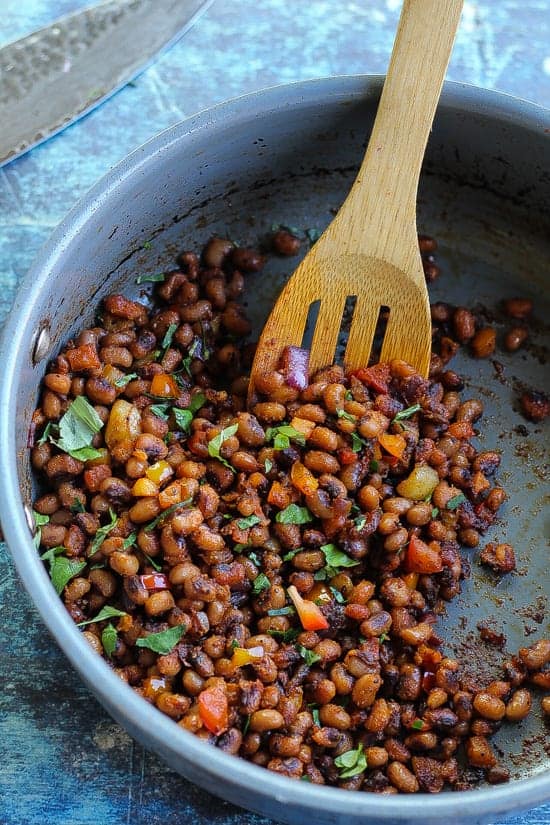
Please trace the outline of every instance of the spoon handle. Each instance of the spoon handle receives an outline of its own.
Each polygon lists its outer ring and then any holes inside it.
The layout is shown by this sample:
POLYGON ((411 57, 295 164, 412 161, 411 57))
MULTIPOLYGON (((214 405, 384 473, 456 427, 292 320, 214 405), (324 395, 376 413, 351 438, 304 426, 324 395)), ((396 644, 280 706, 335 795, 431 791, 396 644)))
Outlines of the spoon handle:
POLYGON ((377 251, 384 256, 388 235, 395 241, 399 231, 416 231, 416 200, 419 176, 427 142, 461 15, 463 0, 404 0, 403 6, 389 66, 368 148, 356 179, 337 219, 344 218, 356 249, 358 244, 368 255, 373 253, 373 233, 382 233, 378 240, 384 245, 377 251))

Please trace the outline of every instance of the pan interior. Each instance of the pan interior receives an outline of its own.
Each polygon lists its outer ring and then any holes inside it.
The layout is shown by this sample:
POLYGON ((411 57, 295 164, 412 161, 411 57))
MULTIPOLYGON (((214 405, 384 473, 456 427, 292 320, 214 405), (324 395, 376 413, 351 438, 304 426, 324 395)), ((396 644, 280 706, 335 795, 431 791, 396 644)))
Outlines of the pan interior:
MULTIPOLYGON (((519 571, 500 579, 479 566, 477 550, 462 551, 471 564, 471 576, 463 584, 461 596, 445 608, 438 625, 448 655, 456 655, 483 682, 500 676, 500 665, 511 653, 550 632, 550 583, 547 569, 548 547, 548 427, 527 422, 518 411, 518 397, 524 386, 543 390, 547 375, 549 292, 545 282, 550 256, 550 221, 538 205, 529 213, 529 197, 506 196, 499 162, 484 158, 484 177, 472 179, 470 163, 464 164, 448 144, 448 131, 442 126, 440 141, 436 127, 420 189, 418 231, 435 236, 440 246, 436 257, 443 273, 430 288, 431 300, 478 308, 480 314, 499 330, 499 346, 493 358, 479 361, 462 352, 450 365, 467 379, 463 397, 481 397, 485 407, 479 442, 482 448, 502 451, 502 463, 498 477, 509 494, 498 521, 484 540, 508 541, 516 550, 519 571), (516 296, 531 297, 536 307, 529 346, 510 356, 502 348, 503 331, 512 325, 501 313, 501 299, 516 296), (481 641, 477 626, 480 621, 506 636, 505 652, 481 641)), ((107 265, 100 255, 80 259, 73 249, 76 293, 60 311, 54 337, 56 348, 91 318, 103 294, 119 289, 142 300, 150 291, 135 285, 136 274, 173 267, 175 253, 185 248, 198 250, 213 233, 228 237, 243 245, 256 244, 267 236, 275 223, 307 230, 322 230, 328 223, 350 187, 364 143, 365 121, 339 108, 332 131, 312 131, 316 125, 299 127, 284 151, 276 151, 283 136, 272 132, 270 141, 263 125, 253 125, 241 147, 247 160, 235 162, 232 173, 226 160, 218 164, 195 159, 195 170, 180 181, 179 202, 174 199, 172 179, 180 169, 171 169, 166 191, 158 191, 148 212, 144 207, 138 229, 135 213, 117 219, 128 255, 119 250, 116 265, 107 265)), ((498 731, 494 741, 514 779, 550 769, 547 738, 537 699, 529 719, 498 731)), ((257 335, 284 281, 300 259, 270 259, 262 274, 248 276, 245 299, 257 335)), ((27 385, 19 390, 27 416, 34 400, 27 385)), ((181 153, 181 169, 190 164, 189 154, 181 153)), ((21 478, 24 489, 27 471, 22 461, 21 478)), ((111 226, 100 228, 106 239, 111 226)))

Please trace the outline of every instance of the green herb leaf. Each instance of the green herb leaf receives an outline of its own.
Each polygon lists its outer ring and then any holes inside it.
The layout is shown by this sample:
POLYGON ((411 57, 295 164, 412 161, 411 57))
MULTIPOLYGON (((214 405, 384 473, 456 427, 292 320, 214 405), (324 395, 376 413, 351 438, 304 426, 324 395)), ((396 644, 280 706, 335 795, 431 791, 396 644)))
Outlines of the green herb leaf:
POLYGON ((283 607, 268 610, 267 616, 292 615, 296 613, 295 609, 292 605, 288 605, 283 607))
POLYGON ((89 557, 93 556, 100 548, 109 533, 113 530, 117 523, 118 518, 115 512, 110 507, 109 512, 111 520, 109 524, 99 528, 94 536, 88 556, 89 557))
POLYGON ((424 722, 420 719, 416 719, 411 723, 411 728, 415 730, 422 730, 424 726, 424 722))
POLYGON ((141 551, 146 559, 153 568, 159 573, 162 569, 162 565, 157 562, 156 561, 156 560, 143 551, 141 551))
POLYGON ((336 602, 340 604, 345 604, 346 600, 342 593, 336 588, 332 586, 329 586, 329 588, 332 593, 334 597, 336 602))
POLYGON ((312 710, 312 715, 314 724, 320 728, 321 724, 319 714, 319 710, 320 709, 316 708, 312 710))
POLYGON ((268 577, 264 573, 260 573, 254 580, 252 590, 253 594, 257 595, 264 590, 271 588, 271 583, 268 577))
POLYGON ((363 750, 363 746, 361 743, 357 748, 346 752, 335 758, 334 763, 340 769, 340 779, 350 778, 366 770, 367 766, 367 761, 363 750))
POLYGON ((466 501, 466 497, 463 493, 459 493, 448 501, 446 507, 447 510, 453 511, 459 507, 462 503, 466 501))
POLYGON ((253 551, 252 551, 248 553, 248 558, 257 566, 255 567, 259 567, 261 566, 261 562, 259 558, 255 552, 253 551))
POLYGON ((297 553, 301 551, 304 548, 299 547, 286 553, 282 558, 283 561, 289 561, 293 559, 297 553))
POLYGON ((111 658, 116 648, 118 637, 117 631, 113 625, 110 622, 103 630, 101 636, 102 645, 107 656, 111 658))
POLYGON ((200 392, 193 394, 188 408, 193 415, 206 403, 206 397, 204 393, 200 392))
POLYGON ((248 545, 243 543, 238 543, 234 545, 233 550, 234 552, 239 554, 250 547, 252 545, 248 545))
POLYGON ((168 327, 162 341, 161 346, 165 352, 170 346, 172 342, 175 333, 179 325, 175 323, 171 323, 168 327))
POLYGON ((92 447, 83 447, 76 450, 67 450, 66 452, 76 459, 84 462, 90 460, 98 458, 103 454, 100 451, 92 447))
POLYGON ((439 508, 435 507, 433 508, 432 509, 431 518, 434 519, 438 516, 439 512, 439 508))
POLYGON ((44 444, 49 438, 52 427, 54 426, 52 421, 48 421, 40 438, 36 442, 37 446, 38 445, 44 444))
POLYGON ((313 518, 307 507, 302 507, 291 502, 285 509, 278 512, 276 516, 276 522, 283 524, 295 524, 299 525, 308 523, 313 521, 313 518))
POLYGON ((132 532, 128 537, 124 539, 122 547, 122 550, 126 550, 128 549, 136 544, 137 534, 136 532, 132 532))
POLYGON ((143 528, 146 533, 150 532, 158 526, 163 524, 167 517, 180 508, 189 505, 192 501, 192 497, 170 506, 143 528))
POLYGON ((337 409, 337 415, 338 419, 342 419, 353 422, 357 421, 356 416, 355 416, 347 412, 343 409, 337 409))
POLYGON ((312 781, 310 777, 306 774, 304 774, 300 777, 300 781, 311 783, 312 781))
POLYGON ((379 638, 379 643, 382 643, 386 641, 389 637, 387 633, 386 632, 382 632, 379 638))
POLYGON ((352 442, 351 447, 353 452, 360 452, 362 448, 368 446, 365 440, 358 436, 354 431, 351 435, 352 442))
POLYGON ((220 450, 224 442, 231 437, 235 435, 238 429, 239 424, 235 424, 223 429, 222 429, 220 433, 215 436, 208 444, 208 454, 212 457, 217 459, 235 474, 235 470, 227 460, 220 455, 220 450))
POLYGON ((250 726, 251 714, 248 714, 244 723, 242 731, 243 735, 246 735, 250 726))
POLYGON ((267 630, 268 635, 270 635, 281 640, 281 641, 285 643, 289 643, 295 640, 301 631, 295 628, 291 628, 285 631, 280 630, 272 629, 267 630))
POLYGON ((151 241, 148 240, 143 243, 143 249, 149 250, 152 248, 152 244, 151 241))
POLYGON ((156 416, 164 421, 168 420, 169 416, 168 412, 171 406, 170 402, 165 402, 163 403, 155 404, 149 406, 149 410, 156 416))
POLYGON ((260 523, 261 519, 257 515, 253 514, 249 516, 238 520, 237 521, 237 527, 242 530, 250 528, 260 523))
POLYGON ((72 504, 70 506, 70 511, 74 514, 82 513, 85 512, 85 508, 80 499, 75 497, 72 504))
POLYGON ((33 516, 36 527, 36 531, 33 537, 33 541, 36 548, 38 549, 40 545, 41 539, 41 526, 48 523, 50 520, 50 516, 41 514, 33 510, 33 516))
POLYGON ((354 524, 357 530, 361 530, 365 527, 366 521, 367 521, 365 516, 361 515, 354 520, 354 524))
POLYGON ((182 624, 167 629, 156 633, 151 633, 145 637, 141 637, 136 640, 136 646, 149 649, 159 654, 164 655, 168 654, 180 640, 188 628, 182 624))
POLYGON ((322 659, 323 658, 319 655, 301 645, 296 645, 296 649, 308 666, 311 666, 322 659))
POLYGON ((267 429, 266 434, 267 441, 273 440, 273 445, 275 450, 282 450, 287 449, 290 445, 290 440, 292 439, 301 446, 305 446, 305 435, 290 425, 283 425, 276 427, 267 429))
POLYGON ((379 463, 378 461, 373 459, 369 463, 369 471, 372 473, 377 473, 379 469, 379 463))
POLYGON ((114 381, 114 386, 119 387, 117 388, 122 388, 126 386, 133 380, 139 377, 136 373, 129 373, 123 376, 122 376, 114 381))
POLYGON ((78 460, 84 460, 97 457, 101 454, 92 448, 91 444, 94 436, 102 429, 103 423, 95 410, 83 396, 77 396, 69 406, 59 423, 59 440, 54 442, 60 449, 78 460))
POLYGON ((346 390, 344 398, 345 398, 345 400, 349 401, 353 400, 353 395, 351 391, 352 390, 346 390))
POLYGON ((268 458, 266 458, 264 462, 264 469, 265 473, 269 473, 273 467, 273 462, 268 458))
POLYGON ((346 554, 341 551, 333 544, 328 544, 321 546, 321 550, 324 554, 328 566, 332 568, 347 568, 357 566, 359 562, 351 558, 346 554))
POLYGON ((393 419, 391 423, 395 423, 409 418, 417 412, 419 412, 422 408, 420 404, 416 404, 397 413, 393 419))
POLYGON ((86 562, 73 559, 69 559, 64 555, 59 555, 66 553, 66 548, 62 546, 59 546, 49 549, 40 557, 49 562, 50 568, 50 577, 56 592, 60 595, 68 582, 82 571, 86 566, 86 562))
POLYGON ((107 619, 129 615, 125 612, 117 609, 110 606, 104 606, 97 615, 97 616, 91 619, 86 620, 77 624, 79 627, 103 621, 107 619))
POLYGON ((188 434, 190 430, 190 426, 193 419, 193 412, 189 409, 182 409, 174 407, 172 410, 177 426, 186 434, 188 434))

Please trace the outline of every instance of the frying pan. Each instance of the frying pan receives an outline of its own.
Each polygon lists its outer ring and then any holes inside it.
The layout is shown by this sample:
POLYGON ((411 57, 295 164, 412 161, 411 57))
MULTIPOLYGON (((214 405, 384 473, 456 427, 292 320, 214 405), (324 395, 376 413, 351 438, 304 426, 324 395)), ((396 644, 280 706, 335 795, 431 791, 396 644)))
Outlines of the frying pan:
MULTIPOLYGON (((32 543, 28 520, 33 488, 26 445, 30 420, 47 362, 80 327, 93 323, 95 309, 105 295, 118 289, 143 300, 145 288, 135 285, 136 276, 172 266, 177 250, 198 247, 215 232, 244 244, 255 243, 276 223, 322 230, 348 190, 364 150, 383 80, 376 77, 339 77, 278 87, 226 103, 167 130, 133 153, 100 181, 62 223, 41 252, 19 291, 3 336, 1 385, 0 518, 21 577, 51 633, 99 701, 135 737, 162 756, 170 766, 213 793, 286 823, 483 822, 550 799, 550 760, 545 748, 548 739, 536 700, 529 719, 499 731, 494 741, 513 777, 508 784, 459 793, 390 797, 318 787, 290 780, 223 753, 188 734, 132 692, 87 645, 57 597, 32 543)), ((479 640, 480 621, 505 635, 509 653, 549 633, 549 606, 547 484, 544 473, 548 429, 525 421, 517 410, 517 396, 524 386, 539 388, 544 384, 549 290, 547 281, 550 246, 550 114, 535 105, 476 88, 448 83, 441 99, 427 153, 419 196, 419 230, 437 236, 442 275, 431 287, 432 299, 470 306, 504 330, 500 299, 519 295, 534 299, 536 310, 529 347, 510 356, 499 349, 493 359, 479 361, 461 355, 454 366, 468 378, 464 397, 481 397, 485 406, 480 447, 502 451, 501 480, 510 495, 502 517, 486 538, 514 544, 519 571, 500 580, 479 567, 476 551, 464 551, 471 563, 471 577, 463 583, 462 595, 447 607, 438 624, 449 654, 456 653, 480 683, 497 674, 507 654, 479 640)), ((296 260, 272 260, 262 275, 249 277, 245 300, 257 331, 296 260)))

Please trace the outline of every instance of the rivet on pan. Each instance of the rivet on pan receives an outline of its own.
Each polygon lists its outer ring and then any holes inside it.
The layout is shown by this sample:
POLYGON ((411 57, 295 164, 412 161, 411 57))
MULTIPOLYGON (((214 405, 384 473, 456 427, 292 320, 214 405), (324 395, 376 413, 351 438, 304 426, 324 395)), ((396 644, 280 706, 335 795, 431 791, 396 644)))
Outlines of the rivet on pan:
POLYGON ((23 506, 25 517, 27 524, 32 536, 36 535, 37 528, 31 508, 25 503, 23 506))
POLYGON ((47 322, 43 322, 40 327, 36 335, 35 341, 32 353, 32 358, 33 364, 37 364, 49 353, 50 347, 50 337, 49 326, 47 322))

